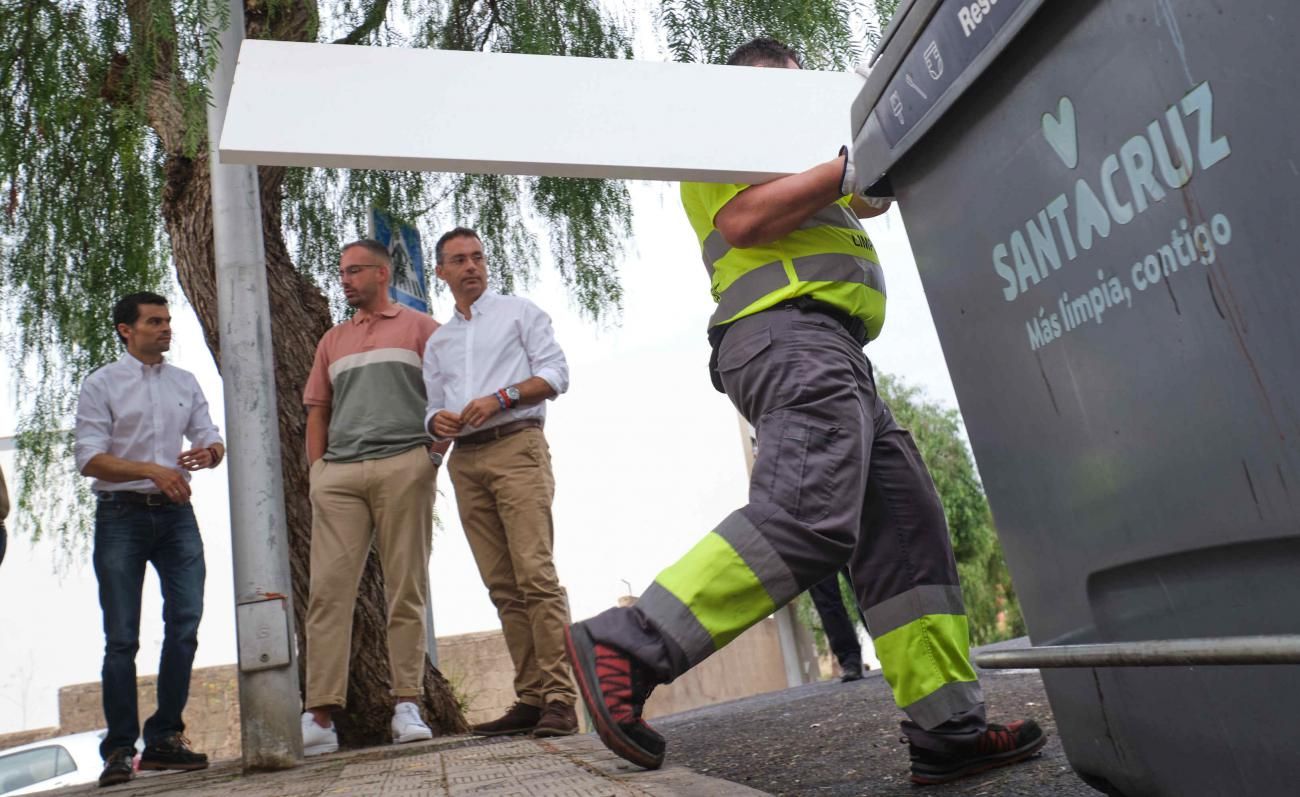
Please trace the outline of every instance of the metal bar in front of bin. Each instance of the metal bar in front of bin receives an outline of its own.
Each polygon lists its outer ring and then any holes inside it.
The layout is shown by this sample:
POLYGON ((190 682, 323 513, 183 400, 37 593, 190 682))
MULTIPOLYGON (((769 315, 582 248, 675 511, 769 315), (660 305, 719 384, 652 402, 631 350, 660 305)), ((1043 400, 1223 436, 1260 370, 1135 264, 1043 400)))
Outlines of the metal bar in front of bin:
POLYGON ((1167 640, 1034 647, 1025 649, 990 651, 975 654, 975 663, 983 669, 1020 669, 1191 666, 1262 665, 1300 665, 1300 635, 1253 636, 1167 640))

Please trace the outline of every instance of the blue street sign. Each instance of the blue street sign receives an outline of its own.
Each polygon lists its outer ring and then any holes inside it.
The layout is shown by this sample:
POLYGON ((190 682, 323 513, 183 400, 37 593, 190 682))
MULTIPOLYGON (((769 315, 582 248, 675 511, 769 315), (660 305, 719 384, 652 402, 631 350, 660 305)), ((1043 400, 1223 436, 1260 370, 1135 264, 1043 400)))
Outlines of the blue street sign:
POLYGON ((429 311, 428 297, 425 287, 425 269, 419 232, 415 228, 400 224, 390 215, 372 206, 370 213, 370 236, 386 247, 392 260, 392 275, 390 287, 390 297, 396 302, 425 313, 429 311))

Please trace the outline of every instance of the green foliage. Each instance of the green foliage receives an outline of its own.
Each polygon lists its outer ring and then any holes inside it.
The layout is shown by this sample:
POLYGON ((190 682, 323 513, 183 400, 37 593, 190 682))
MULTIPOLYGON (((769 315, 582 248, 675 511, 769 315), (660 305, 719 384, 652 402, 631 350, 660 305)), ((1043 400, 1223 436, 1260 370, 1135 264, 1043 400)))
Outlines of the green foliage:
MULTIPOLYGON (((35 538, 52 532, 69 542, 88 527, 85 512, 70 511, 69 490, 85 491, 85 482, 63 465, 71 461, 70 428, 78 385, 91 370, 121 355, 109 321, 112 303, 122 293, 146 289, 169 293, 171 263, 163 212, 172 167, 206 156, 207 78, 217 59, 214 7, 224 14, 225 4, 198 0, 0 0, 0 297, 14 322, 6 353, 23 378, 18 463, 19 524, 35 538)), ((630 226, 630 200, 622 182, 292 168, 283 181, 282 224, 297 267, 314 277, 327 294, 335 293, 333 274, 341 243, 366 234, 368 210, 374 204, 418 226, 428 241, 455 223, 479 228, 493 259, 495 281, 507 293, 529 280, 540 260, 539 244, 548 246, 579 307, 594 320, 617 314, 622 302, 616 267, 630 226), (540 242, 529 229, 540 226, 547 232, 540 242)), ((262 0, 246 4, 249 36, 616 58, 631 57, 629 37, 596 0, 452 2, 407 0, 394 9, 387 0, 262 0)), ((400 124, 400 109, 366 109, 364 100, 340 113, 373 113, 377 124, 400 124)), ((336 316, 345 309, 334 295, 336 316)))
POLYGON ((844 69, 863 59, 864 51, 851 26, 854 18, 864 20, 864 7, 856 0, 662 0, 659 15, 669 50, 676 61, 721 64, 736 47, 758 36, 771 36, 796 49, 802 55, 805 67, 817 69, 844 69))
MULTIPOLYGON (((407 172, 294 169, 285 181, 285 222, 299 268, 324 279, 335 269, 338 248, 345 240, 366 234, 368 207, 376 205, 418 228, 430 245, 444 230, 459 224, 477 229, 488 251, 495 286, 507 294, 531 282, 541 259, 535 227, 546 228, 550 255, 581 311, 594 320, 611 318, 622 308, 617 269, 631 220, 630 197, 623 182, 486 175, 448 175, 407 172)), ((626 59, 632 54, 628 32, 593 0, 565 0, 543 3, 530 0, 405 0, 389 24, 373 26, 361 37, 344 31, 351 26, 368 27, 378 6, 387 7, 387 0, 358 4, 345 0, 324 7, 321 37, 346 39, 358 43, 626 59)), ((400 109, 374 109, 377 123, 400 123, 400 109)))
POLYGON ((829 643, 810 594, 805 591, 796 597, 793 603, 795 617, 800 624, 809 629, 813 637, 815 650, 819 656, 829 653, 829 643))
MULTIPOLYGON (((107 321, 115 296, 124 289, 158 289, 165 280, 166 250, 157 209, 163 185, 160 155, 154 138, 146 133, 144 100, 113 103, 107 99, 148 92, 148 80, 137 62, 119 57, 132 44, 155 58, 174 51, 174 40, 151 34, 152 27, 125 26, 124 3, 107 2, 95 9, 50 2, 5 2, 0 5, 0 181, 5 209, 0 214, 0 290, 11 321, 6 353, 21 379, 25 413, 19 424, 18 508, 35 538, 50 532, 67 541, 83 524, 66 513, 68 480, 55 478, 72 456, 68 426, 77 384, 95 367, 118 356, 119 346, 107 321)), ((197 23, 192 15, 175 20, 177 32, 197 23)), ((166 15, 164 6, 149 3, 150 18, 166 15)), ((179 68, 196 67, 193 59, 176 59, 179 68)), ((201 96, 187 95, 201 116, 201 96)))
MULTIPOLYGON (((990 510, 962 432, 959 412, 924 399, 918 388, 877 372, 877 387, 899 424, 910 431, 930 472, 945 510, 970 626, 972 644, 984 644, 1025 634, 1024 621, 994 529, 990 510)), ((796 608, 800 620, 811 629, 820 652, 826 651, 825 635, 810 599, 805 592, 796 608)), ((847 581, 840 578, 841 592, 846 605, 852 607, 856 600, 847 581)))
MULTIPOLYGON (((71 455, 68 436, 77 387, 91 370, 121 355, 109 324, 111 304, 122 293, 145 289, 174 293, 164 208, 194 160, 206 158, 207 78, 217 57, 215 26, 226 4, 204 0, 0 0, 0 299, 14 324, 7 345, 10 360, 22 377, 19 464, 20 524, 34 537, 53 532, 69 540, 86 527, 86 516, 68 512, 70 490, 85 490, 83 479, 58 477, 71 455)), ((595 321, 616 317, 623 299, 617 270, 631 223, 630 195, 622 182, 563 179, 290 168, 282 179, 281 224, 296 266, 331 296, 336 317, 345 311, 332 277, 340 244, 365 234, 371 204, 419 227, 427 242, 455 223, 478 228, 490 253, 496 285, 506 293, 527 284, 543 261, 553 261, 580 309, 595 321)), ((598 0, 259 0, 245 3, 249 37, 611 58, 632 57, 631 26, 598 0)), ((872 11, 859 0, 664 0, 658 13, 674 58, 710 62, 756 32, 780 36, 803 50, 809 66, 844 66, 858 59, 876 27, 872 11)), ((370 108, 358 97, 355 107, 339 108, 339 114, 371 114, 375 124, 401 124, 401 109, 370 108)))
POLYGON ((870 43, 874 46, 879 43, 879 34, 888 24, 893 17, 899 4, 899 0, 872 0, 871 9, 874 14, 875 19, 881 23, 875 28, 874 36, 870 38, 870 43))
POLYGON ((981 644, 1024 634, 1023 621, 995 532, 989 507, 964 438, 958 412, 924 399, 919 390, 887 375, 878 375, 878 389, 901 426, 910 430, 931 474, 945 509, 971 630, 972 643, 981 644), (998 622, 1000 612, 1005 612, 1002 625, 998 622))

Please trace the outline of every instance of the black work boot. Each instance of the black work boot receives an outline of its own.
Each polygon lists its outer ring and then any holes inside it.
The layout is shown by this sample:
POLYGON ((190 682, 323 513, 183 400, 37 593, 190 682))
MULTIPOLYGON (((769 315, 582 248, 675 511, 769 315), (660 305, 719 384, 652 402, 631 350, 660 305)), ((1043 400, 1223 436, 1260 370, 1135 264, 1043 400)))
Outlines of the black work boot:
POLYGON ((920 748, 909 741, 911 760, 911 779, 913 783, 924 785, 944 783, 964 777, 1022 761, 1038 753, 1046 742, 1046 736, 1034 720, 1023 720, 1004 725, 989 724, 984 732, 966 742, 951 744, 949 751, 941 752, 920 748))
POLYGON ((139 766, 140 770, 181 770, 188 771, 206 769, 209 764, 208 757, 204 754, 192 750, 188 739, 178 733, 165 737, 147 745, 141 756, 139 766))
POLYGON ((663 764, 666 741, 641 718, 643 706, 656 683, 649 671, 621 650, 595 641, 583 623, 575 623, 566 630, 566 648, 581 693, 600 738, 612 752, 637 765, 649 769, 657 769, 663 764))
POLYGON ((98 780, 98 786, 103 787, 129 782, 133 776, 133 760, 136 752, 134 748, 127 747, 115 750, 110 753, 105 762, 105 766, 98 780))
POLYGON ((476 735, 483 736, 495 736, 521 734, 528 733, 534 730, 542 716, 542 709, 517 701, 502 717, 492 721, 471 726, 471 732, 476 735))
POLYGON ((864 665, 860 659, 849 659, 848 661, 841 663, 841 668, 842 674, 840 678, 841 682, 850 682, 860 680, 864 677, 864 665))

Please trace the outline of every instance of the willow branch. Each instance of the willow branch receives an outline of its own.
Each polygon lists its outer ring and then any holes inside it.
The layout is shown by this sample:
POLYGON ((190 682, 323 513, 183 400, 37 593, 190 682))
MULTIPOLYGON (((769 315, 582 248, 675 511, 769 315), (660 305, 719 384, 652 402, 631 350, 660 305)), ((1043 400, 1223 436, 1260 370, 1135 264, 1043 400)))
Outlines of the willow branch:
POLYGON ((376 0, 359 25, 344 37, 334 40, 334 44, 354 45, 359 43, 372 33, 384 22, 390 0, 376 0))

